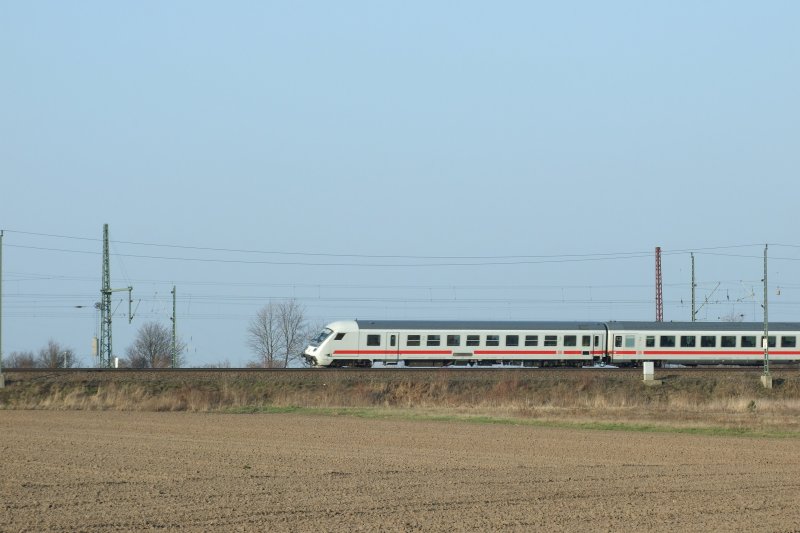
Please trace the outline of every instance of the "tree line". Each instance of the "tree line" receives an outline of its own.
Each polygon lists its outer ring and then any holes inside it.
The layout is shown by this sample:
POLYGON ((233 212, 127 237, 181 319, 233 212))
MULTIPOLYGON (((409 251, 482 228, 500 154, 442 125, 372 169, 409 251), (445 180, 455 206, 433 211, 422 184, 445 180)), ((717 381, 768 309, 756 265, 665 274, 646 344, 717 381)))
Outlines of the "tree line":
MULTIPOLYGON (((245 343, 255 358, 247 363, 247 367, 280 368, 306 365, 302 353, 312 337, 323 326, 315 324, 311 326, 306 319, 304 307, 294 299, 271 302, 258 311, 248 324, 245 343)), ((172 333, 170 328, 158 322, 147 322, 140 327, 133 342, 125 351, 125 356, 120 358, 119 365, 125 368, 168 368, 172 366, 172 333)), ((71 368, 80 366, 81 362, 73 350, 51 339, 48 344, 36 353, 32 351, 15 351, 4 357, 2 364, 4 368, 71 368)), ((181 339, 176 338, 176 366, 181 367, 187 364, 185 353, 188 345, 181 339)), ((205 367, 231 367, 226 359, 217 363, 205 367)))
POLYGON ((79 366, 80 363, 73 350, 63 346, 51 338, 45 347, 41 348, 38 352, 28 351, 14 351, 4 357, 2 363, 4 368, 69 368, 79 366))

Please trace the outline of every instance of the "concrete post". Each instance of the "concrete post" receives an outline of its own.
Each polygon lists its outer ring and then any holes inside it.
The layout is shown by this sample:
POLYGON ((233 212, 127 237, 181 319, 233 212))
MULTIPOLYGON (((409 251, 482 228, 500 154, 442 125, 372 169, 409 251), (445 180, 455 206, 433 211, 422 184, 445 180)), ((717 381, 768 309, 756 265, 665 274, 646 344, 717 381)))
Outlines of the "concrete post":
POLYGON ((647 381, 652 381, 654 378, 654 362, 644 362, 643 366, 644 380, 647 381))
POLYGON ((644 384, 649 386, 656 385, 661 385, 663 381, 654 379, 654 362, 643 362, 643 380, 644 384))

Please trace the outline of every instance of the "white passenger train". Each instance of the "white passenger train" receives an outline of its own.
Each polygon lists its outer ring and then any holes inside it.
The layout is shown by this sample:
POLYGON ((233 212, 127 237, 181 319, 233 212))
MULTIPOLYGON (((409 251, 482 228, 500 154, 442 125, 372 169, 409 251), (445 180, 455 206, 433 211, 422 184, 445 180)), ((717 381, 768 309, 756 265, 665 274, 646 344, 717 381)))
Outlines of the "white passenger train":
MULTIPOLYGON (((356 320, 329 323, 302 354, 311 365, 326 367, 371 367, 374 363, 397 364, 408 366, 492 365, 508 363, 526 366, 613 364, 637 364, 644 361, 686 364, 759 364, 764 360, 763 323, 661 322, 537 322, 509 321, 433 321, 356 320)), ((800 323, 770 323, 768 341, 770 361, 778 362, 800 362, 800 323)))

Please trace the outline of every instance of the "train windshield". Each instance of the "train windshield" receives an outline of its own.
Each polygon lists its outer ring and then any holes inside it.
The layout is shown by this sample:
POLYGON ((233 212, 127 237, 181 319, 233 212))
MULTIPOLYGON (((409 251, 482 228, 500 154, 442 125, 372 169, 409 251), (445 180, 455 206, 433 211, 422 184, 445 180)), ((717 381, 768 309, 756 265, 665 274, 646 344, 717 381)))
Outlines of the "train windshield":
POLYGON ((330 328, 326 328, 311 340, 310 345, 314 347, 317 347, 323 343, 333 332, 330 328))

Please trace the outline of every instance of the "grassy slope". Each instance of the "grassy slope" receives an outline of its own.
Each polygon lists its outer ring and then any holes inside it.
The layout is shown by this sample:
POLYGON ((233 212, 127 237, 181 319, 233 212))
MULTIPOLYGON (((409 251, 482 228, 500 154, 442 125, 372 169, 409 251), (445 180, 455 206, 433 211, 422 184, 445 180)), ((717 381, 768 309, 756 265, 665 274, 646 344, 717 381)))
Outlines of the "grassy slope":
POLYGON ((522 372, 511 370, 487 374, 441 371, 428 373, 358 373, 324 372, 300 375, 231 373, 227 374, 194 373, 184 374, 105 373, 91 372, 70 375, 6 373, 7 388, 0 390, 0 408, 226 412, 283 412, 290 410, 301 413, 515 424, 644 431, 676 431, 705 434, 794 436, 800 434, 800 372, 792 370, 775 373, 775 389, 764 390, 758 380, 758 372, 661 372, 662 387, 644 387, 639 372, 522 372))

